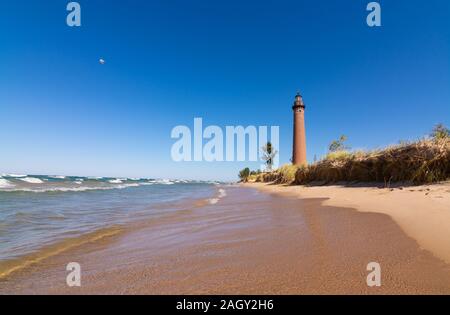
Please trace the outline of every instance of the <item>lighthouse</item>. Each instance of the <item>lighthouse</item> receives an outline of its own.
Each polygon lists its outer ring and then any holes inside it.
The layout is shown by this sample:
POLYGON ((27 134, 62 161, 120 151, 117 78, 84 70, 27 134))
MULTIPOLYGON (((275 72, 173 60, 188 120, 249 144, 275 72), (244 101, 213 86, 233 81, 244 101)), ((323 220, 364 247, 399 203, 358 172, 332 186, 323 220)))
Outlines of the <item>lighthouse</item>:
POLYGON ((294 120, 293 133, 294 131, 293 140, 293 154, 292 161, 294 165, 303 166, 307 166, 306 151, 306 143, 305 120, 305 109, 306 107, 303 101, 303 99, 299 92, 296 94, 294 104, 292 108, 294 113, 294 120))

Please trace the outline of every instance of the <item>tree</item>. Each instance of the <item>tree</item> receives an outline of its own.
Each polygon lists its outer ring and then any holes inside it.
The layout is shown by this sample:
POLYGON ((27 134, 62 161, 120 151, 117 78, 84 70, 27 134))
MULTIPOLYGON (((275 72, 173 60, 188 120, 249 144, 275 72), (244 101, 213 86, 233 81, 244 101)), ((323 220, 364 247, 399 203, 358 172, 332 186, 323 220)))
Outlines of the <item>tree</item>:
POLYGON ((250 177, 250 169, 248 168, 246 168, 242 170, 239 173, 239 177, 242 182, 247 182, 248 180, 249 175, 250 177))
POLYGON ((331 152, 346 151, 350 149, 350 147, 346 146, 345 142, 347 141, 347 137, 344 135, 342 135, 338 140, 334 140, 329 146, 329 152, 331 152))
POLYGON ((437 124, 433 129, 431 135, 431 137, 435 139, 436 140, 449 138, 450 136, 450 131, 445 125, 441 124, 437 124))
POLYGON ((265 160, 266 167, 268 172, 272 171, 273 163, 275 157, 278 153, 279 152, 275 150, 272 145, 271 142, 267 142, 267 144, 262 147, 263 154, 262 159, 264 162, 265 160))

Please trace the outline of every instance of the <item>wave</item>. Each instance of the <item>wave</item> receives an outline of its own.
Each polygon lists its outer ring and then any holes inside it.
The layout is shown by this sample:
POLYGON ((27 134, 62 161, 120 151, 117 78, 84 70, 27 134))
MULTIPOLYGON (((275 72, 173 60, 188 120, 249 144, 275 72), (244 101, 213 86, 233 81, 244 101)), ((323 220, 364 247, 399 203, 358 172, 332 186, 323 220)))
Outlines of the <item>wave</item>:
POLYGON ((185 180, 175 180, 172 182, 177 183, 189 183, 189 181, 185 180))
POLYGON ((28 177, 27 176, 29 175, 25 175, 11 174, 2 174, 2 177, 18 178, 28 177))
POLYGON ((211 205, 217 204, 218 203, 220 199, 218 198, 212 198, 208 200, 211 205))
MULTIPOLYGON (((86 191, 105 190, 124 189, 132 187, 139 187, 139 184, 122 184, 124 185, 110 186, 102 186, 98 187, 94 186, 76 187, 55 187, 31 189, 32 188, 22 188, 10 189, 6 192, 28 192, 37 193, 60 192, 81 192, 86 191)), ((4 187, 7 188, 9 187, 4 187)))
POLYGON ((41 179, 33 177, 27 177, 23 178, 18 178, 22 181, 33 184, 40 184, 44 183, 41 179))
POLYGON ((115 179, 113 180, 109 180, 109 183, 116 184, 122 184, 123 182, 123 180, 119 179, 115 179))
POLYGON ((159 179, 155 180, 149 180, 148 183, 152 184, 169 185, 174 185, 176 182, 166 179, 159 179))
MULTIPOLYGON (((108 182, 116 177, 106 177, 101 181, 91 181, 79 176, 68 176, 63 180, 50 180, 41 184, 30 184, 19 179, 1 178, 1 185, 12 184, 16 186, 0 188, 0 288, 4 276, 6 281, 24 269, 45 263, 44 259, 76 246, 99 238, 112 231, 105 230, 80 239, 79 236, 113 225, 120 226, 125 232, 129 227, 153 225, 155 217, 184 213, 196 207, 196 203, 199 199, 203 202, 202 206, 207 206, 209 198, 218 194, 218 189, 211 185, 186 184, 145 186, 149 178, 138 181, 128 181, 121 184, 112 184, 108 182), (74 182, 79 181, 79 185, 74 182)), ((36 174, 27 176, 44 180, 50 176, 36 174)), ((158 183, 168 183, 168 180, 154 180, 158 183)))
POLYGON ((226 190, 224 189, 219 189, 219 198, 222 198, 227 196, 226 190))
POLYGON ((57 175, 51 175, 53 176, 48 176, 49 178, 56 179, 65 179, 66 177, 67 176, 57 175))
POLYGON ((14 187, 14 185, 7 180, 2 178, 0 178, 0 188, 7 188, 14 187))
POLYGON ((213 205, 218 203, 221 199, 227 196, 226 190, 221 188, 222 189, 219 189, 216 197, 209 199, 208 200, 209 203, 213 205))
POLYGON ((35 193, 58 192, 76 192, 100 190, 104 190, 123 189, 131 187, 147 186, 152 185, 173 185, 196 184, 212 184, 217 185, 220 183, 207 181, 172 179, 174 180, 166 179, 130 178, 98 177, 65 176, 57 175, 23 175, 13 175, 17 177, 0 177, 0 193, 5 192, 28 192, 35 193))
POLYGON ((111 237, 123 232, 123 228, 119 226, 113 226, 108 228, 104 228, 81 236, 67 239, 41 249, 36 252, 14 260, 0 262, 0 279, 7 277, 13 273, 38 263, 46 259, 71 249, 93 242, 101 240, 105 238, 111 237))

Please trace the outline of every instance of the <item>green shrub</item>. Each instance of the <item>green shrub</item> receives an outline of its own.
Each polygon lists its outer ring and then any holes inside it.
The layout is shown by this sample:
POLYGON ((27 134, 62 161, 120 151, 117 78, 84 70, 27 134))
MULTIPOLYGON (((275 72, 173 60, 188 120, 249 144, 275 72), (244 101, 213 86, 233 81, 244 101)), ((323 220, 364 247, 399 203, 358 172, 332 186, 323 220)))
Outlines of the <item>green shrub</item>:
POLYGON ((247 182, 250 175, 250 169, 248 168, 246 168, 240 171, 238 177, 239 175, 240 180, 243 182, 247 182))
POLYGON ((298 169, 298 167, 294 165, 290 164, 287 164, 282 166, 276 171, 277 175, 277 179, 276 180, 278 183, 289 184, 293 183, 295 180, 296 173, 298 169))

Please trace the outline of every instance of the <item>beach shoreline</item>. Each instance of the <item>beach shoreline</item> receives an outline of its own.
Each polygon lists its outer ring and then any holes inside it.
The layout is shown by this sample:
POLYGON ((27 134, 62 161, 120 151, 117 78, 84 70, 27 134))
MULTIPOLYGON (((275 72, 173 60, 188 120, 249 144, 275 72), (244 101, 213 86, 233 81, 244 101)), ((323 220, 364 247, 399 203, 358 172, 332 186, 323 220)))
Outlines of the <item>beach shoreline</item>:
POLYGON ((360 212, 367 212, 385 214, 391 217, 402 229, 408 235, 417 241, 420 247, 431 252, 440 259, 450 264, 450 182, 439 184, 415 186, 398 186, 390 188, 383 188, 372 185, 356 185, 344 186, 340 185, 326 186, 277 185, 264 183, 247 183, 242 186, 255 188, 265 192, 298 198, 324 198, 323 205, 329 206, 354 208, 360 212))
POLYGON ((450 294, 450 266, 427 251, 420 248, 415 240, 405 234, 399 226, 387 214, 358 212, 349 207, 328 206, 325 198, 298 198, 271 193, 261 185, 250 184, 242 186, 226 186, 222 197, 217 203, 201 205, 125 232, 113 237, 73 248, 29 267, 0 282, 0 294, 218 294, 223 295, 246 294, 450 294), (71 262, 80 263, 82 270, 82 287, 69 288, 66 284, 67 273, 64 267, 71 262), (383 274, 381 287, 368 287, 366 281, 368 264, 375 261, 381 264, 383 274))

